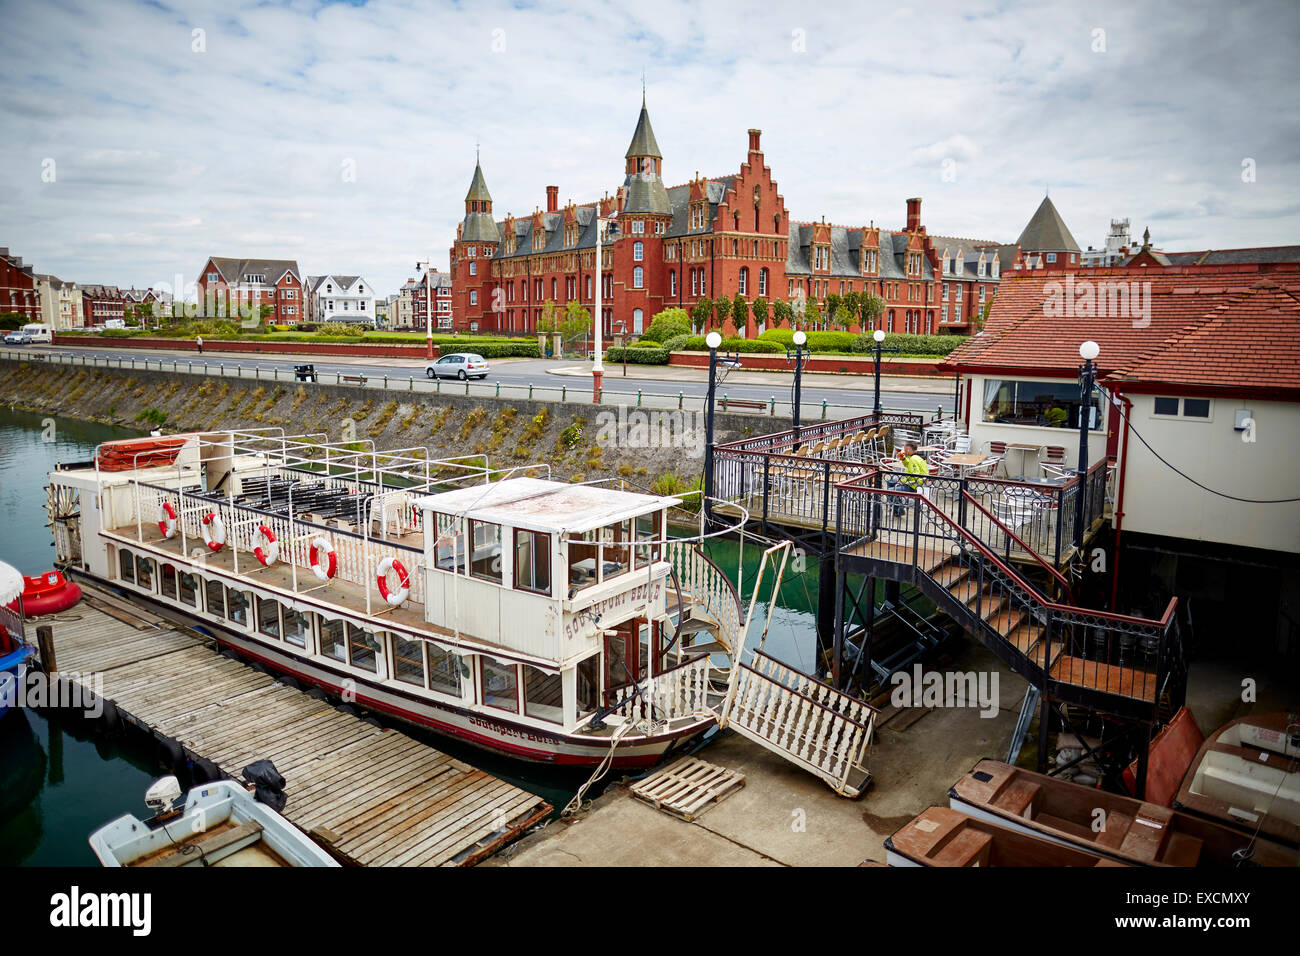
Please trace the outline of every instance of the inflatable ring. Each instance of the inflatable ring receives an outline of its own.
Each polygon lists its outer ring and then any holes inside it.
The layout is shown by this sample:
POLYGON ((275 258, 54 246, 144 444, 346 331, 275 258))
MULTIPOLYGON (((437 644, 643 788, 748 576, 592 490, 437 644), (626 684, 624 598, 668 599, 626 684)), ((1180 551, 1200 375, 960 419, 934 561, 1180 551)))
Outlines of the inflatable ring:
POLYGON ((214 512, 209 512, 201 519, 201 529, 204 541, 207 547, 214 552, 220 551, 226 542, 226 530, 220 516, 214 512))
POLYGON ((262 565, 269 567, 277 562, 279 555, 279 547, 278 542, 271 528, 266 525, 259 525, 258 530, 259 535, 265 544, 265 548, 260 544, 253 549, 254 555, 262 565))
POLYGON ((401 562, 391 557, 387 557, 382 560, 377 569, 377 584, 380 594, 389 605, 396 607, 402 605, 407 599, 409 595, 409 574, 401 562), (396 571, 398 578, 398 587, 394 590, 390 590, 387 578, 390 571, 396 571))
POLYGON ((310 546, 310 565, 313 572, 321 582, 327 582, 333 578, 337 570, 337 557, 329 542, 322 535, 312 539, 310 546), (320 552, 324 552, 324 558, 322 563, 320 552))
POLYGON ((160 500, 158 508, 158 525, 165 538, 170 539, 175 537, 177 517, 175 510, 170 502, 165 500, 160 500))

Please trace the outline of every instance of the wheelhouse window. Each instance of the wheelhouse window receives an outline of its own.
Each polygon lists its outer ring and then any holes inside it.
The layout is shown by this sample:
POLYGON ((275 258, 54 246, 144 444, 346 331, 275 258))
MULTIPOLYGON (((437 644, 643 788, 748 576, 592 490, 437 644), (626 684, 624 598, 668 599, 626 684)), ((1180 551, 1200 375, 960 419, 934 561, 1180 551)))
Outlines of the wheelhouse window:
POLYGON ((1105 426, 1101 397, 1094 394, 1086 406, 1081 402, 1079 386, 1075 383, 996 379, 986 379, 985 384, 983 421, 988 422, 1068 429, 1078 429, 1082 409, 1086 407, 1090 429, 1098 430, 1105 426))
POLYGON ((346 639, 344 622, 340 620, 329 620, 322 618, 320 622, 320 654, 329 659, 341 662, 346 662, 346 639))
POLYGON ((286 641, 299 647, 305 648, 312 630, 311 623, 311 614, 287 608, 283 608, 283 636, 286 641))
POLYGON ((198 597, 199 579, 194 573, 181 572, 178 576, 178 588, 179 600, 183 603, 196 608, 198 607, 198 597))
POLYGON ((490 657, 480 656, 483 693, 483 702, 488 706, 518 714, 518 683, 517 666, 512 663, 500 661, 490 657))
POLYGON ((556 723, 563 723, 563 701, 562 678, 560 674, 552 674, 528 665, 522 665, 524 676, 524 695, 525 715, 556 723))
POLYGON ((515 542, 514 588, 548 595, 551 591, 551 536, 544 533, 515 529, 515 542))
POLYGON ((434 546, 434 561, 437 568, 451 572, 456 571, 462 545, 454 516, 442 513, 434 513, 433 520, 437 535, 434 546))
POLYGON ((425 686, 425 669, 423 653, 424 641, 410 640, 394 633, 393 638, 394 668, 394 677, 400 681, 422 687, 425 686))
POLYGON ((279 640, 281 636, 279 606, 276 601, 264 598, 258 597, 256 601, 257 607, 257 618, 258 632, 274 639, 279 640))
POLYGON ((162 595, 173 600, 177 600, 177 574, 174 566, 170 564, 165 563, 161 566, 160 575, 160 590, 162 595))
POLYGON ((354 667, 372 672, 377 672, 378 666, 378 658, 381 646, 375 634, 350 622, 347 627, 349 662, 354 667))
POLYGON ((470 572, 472 576, 499 583, 502 581, 501 545, 502 541, 501 527, 499 524, 469 520, 469 540, 471 541, 470 572))
POLYGON ((636 544, 634 556, 636 568, 643 568, 659 560, 662 546, 656 542, 662 540, 661 532, 663 512, 657 512, 639 516, 635 520, 635 532, 636 544))

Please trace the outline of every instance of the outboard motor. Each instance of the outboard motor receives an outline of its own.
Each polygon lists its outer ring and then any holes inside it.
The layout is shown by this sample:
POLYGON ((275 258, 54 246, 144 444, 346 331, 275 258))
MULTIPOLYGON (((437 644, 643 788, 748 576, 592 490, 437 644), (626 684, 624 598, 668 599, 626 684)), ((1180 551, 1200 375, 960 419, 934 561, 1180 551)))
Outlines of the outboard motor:
POLYGON ((287 803, 287 796, 284 789, 286 781, 278 772, 271 761, 266 759, 252 762, 241 771, 242 777, 255 788, 254 798, 278 812, 282 812, 287 803))

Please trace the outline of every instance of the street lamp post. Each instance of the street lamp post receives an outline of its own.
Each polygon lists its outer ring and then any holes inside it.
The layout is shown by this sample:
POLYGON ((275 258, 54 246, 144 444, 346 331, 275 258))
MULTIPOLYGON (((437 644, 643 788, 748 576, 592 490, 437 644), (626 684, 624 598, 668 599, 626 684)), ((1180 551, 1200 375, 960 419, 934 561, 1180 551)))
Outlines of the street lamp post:
POLYGON ((593 403, 599 403, 602 389, 603 370, 603 317, 602 313, 603 245, 602 226, 608 223, 613 233, 616 220, 612 217, 602 217, 597 213, 595 254, 594 313, 595 344, 592 370, 593 380, 593 403))
POLYGON ((883 411, 881 403, 881 361, 883 352, 897 352, 901 350, 897 347, 884 347, 883 343, 886 336, 884 330, 878 329, 873 332, 874 343, 872 347, 874 358, 874 399, 873 412, 878 425, 883 411))
MULTIPOLYGON (((807 340, 807 333, 802 330, 796 330, 792 337, 794 348, 795 375, 794 382, 793 409, 793 429, 796 443, 799 437, 800 423, 801 397, 801 376, 804 358, 804 346, 807 340)), ((787 359, 791 350, 787 349, 787 359)))
POLYGON ((1076 494, 1075 523, 1075 545, 1078 550, 1082 548, 1084 535, 1085 503, 1087 494, 1088 450, 1088 434, 1091 424, 1091 398, 1096 379, 1096 368, 1094 361, 1100 352, 1097 342, 1089 340, 1080 345, 1079 354, 1084 361, 1079 370, 1081 401, 1079 412, 1079 449, 1077 467, 1079 485, 1076 494))
POLYGON ((426 360, 431 361, 433 357, 432 316, 432 288, 429 273, 430 260, 417 260, 416 268, 423 271, 426 285, 426 360))
POLYGON ((711 523, 711 514, 710 501, 713 496, 714 485, 713 464, 714 457, 713 450, 714 413, 716 382, 717 350, 723 338, 717 331, 711 331, 706 337, 706 344, 709 350, 709 370, 706 402, 704 484, 704 499, 702 507, 706 523, 711 523))

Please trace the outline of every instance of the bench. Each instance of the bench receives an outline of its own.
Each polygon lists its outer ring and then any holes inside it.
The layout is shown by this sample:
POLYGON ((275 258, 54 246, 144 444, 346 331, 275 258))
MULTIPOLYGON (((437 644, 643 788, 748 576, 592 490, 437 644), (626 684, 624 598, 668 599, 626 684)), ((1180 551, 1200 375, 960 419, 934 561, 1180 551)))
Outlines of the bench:
POLYGON ((364 386, 367 380, 366 376, 362 374, 358 374, 356 375, 339 375, 339 381, 342 382, 364 386))
POLYGON ((758 400, 730 399, 724 397, 718 401, 724 411, 734 408, 761 411, 767 411, 769 407, 769 402, 758 400))

